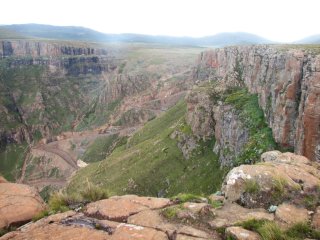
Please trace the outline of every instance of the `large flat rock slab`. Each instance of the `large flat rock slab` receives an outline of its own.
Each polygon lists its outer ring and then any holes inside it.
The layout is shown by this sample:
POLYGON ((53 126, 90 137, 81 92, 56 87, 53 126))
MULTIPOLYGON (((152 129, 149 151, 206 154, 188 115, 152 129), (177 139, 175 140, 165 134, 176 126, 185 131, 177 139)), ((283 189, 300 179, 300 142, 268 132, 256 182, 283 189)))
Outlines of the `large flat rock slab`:
POLYGON ((145 210, 152 209, 156 209, 163 208, 171 204, 171 201, 168 199, 160 198, 144 197, 140 197, 133 195, 127 195, 125 196, 117 196, 107 199, 88 204, 86 208, 85 212, 88 216, 92 216, 103 219, 126 222, 127 218, 132 215, 145 210))
POLYGON ((227 227, 232 226, 239 222, 241 222, 252 219, 273 221, 274 219, 274 215, 269 213, 265 210, 260 208, 258 209, 248 209, 241 206, 237 204, 227 203, 221 208, 219 209, 212 210, 215 217, 212 221, 208 222, 211 226, 212 227, 216 229, 216 228, 227 227))
POLYGON ((40 196, 37 191, 33 188, 29 186, 21 184, 9 183, 0 183, 0 228, 3 228, 13 224, 23 223, 33 218, 37 214, 45 209, 45 204, 40 196))
POLYGON ((26 231, 19 231, 9 233, 0 238, 2 240, 86 240, 90 239, 99 240, 106 240, 111 239, 111 236, 107 233, 103 231, 98 231, 94 229, 86 228, 82 227, 66 226, 55 223, 51 223, 53 224, 48 224, 40 226, 30 229, 26 231))
POLYGON ((168 240, 167 236, 164 232, 158 231, 154 229, 135 225, 127 224, 121 224, 116 230, 112 236, 111 240, 168 240))

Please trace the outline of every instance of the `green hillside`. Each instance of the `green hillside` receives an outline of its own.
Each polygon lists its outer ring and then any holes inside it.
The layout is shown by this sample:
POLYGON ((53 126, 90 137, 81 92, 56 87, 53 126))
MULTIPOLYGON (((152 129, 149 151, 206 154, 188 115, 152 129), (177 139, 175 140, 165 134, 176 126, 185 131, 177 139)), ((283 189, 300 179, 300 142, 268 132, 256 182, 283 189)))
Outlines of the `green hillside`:
POLYGON ((127 144, 119 147, 106 159, 100 162, 94 163, 83 169, 79 170, 73 178, 67 189, 69 193, 75 193, 82 189, 83 185, 90 181, 102 188, 107 190, 112 194, 120 194, 129 193, 153 196, 172 196, 181 192, 185 192, 199 194, 208 194, 213 192, 220 188, 224 173, 219 167, 217 157, 212 151, 213 141, 201 142, 199 147, 194 151, 193 155, 190 159, 186 160, 177 146, 177 141, 169 137, 173 131, 185 128, 185 121, 186 105, 184 101, 181 101, 161 116, 149 122, 129 140, 127 144))

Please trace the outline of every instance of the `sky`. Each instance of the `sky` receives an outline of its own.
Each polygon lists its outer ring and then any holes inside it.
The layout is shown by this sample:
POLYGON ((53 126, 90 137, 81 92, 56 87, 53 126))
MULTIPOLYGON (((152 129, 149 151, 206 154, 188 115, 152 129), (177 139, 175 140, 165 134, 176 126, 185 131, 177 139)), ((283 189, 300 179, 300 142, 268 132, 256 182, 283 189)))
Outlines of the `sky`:
POLYGON ((311 35, 320 34, 320 24, 319 14, 320 0, 193 0, 2 0, 1 5, 0 24, 11 24, 34 23, 64 26, 81 26, 107 33, 136 33, 156 35, 188 36, 199 37, 212 35, 222 32, 247 32, 259 35, 270 40, 281 42, 292 42, 311 35))

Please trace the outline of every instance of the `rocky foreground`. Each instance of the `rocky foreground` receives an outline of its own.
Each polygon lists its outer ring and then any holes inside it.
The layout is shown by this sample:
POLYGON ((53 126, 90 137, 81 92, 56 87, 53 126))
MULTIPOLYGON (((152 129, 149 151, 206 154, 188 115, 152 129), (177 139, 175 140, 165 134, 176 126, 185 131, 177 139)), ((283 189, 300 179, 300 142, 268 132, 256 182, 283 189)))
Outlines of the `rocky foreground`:
MULTIPOLYGON (((297 223, 307 223, 314 229, 320 230, 320 208, 319 204, 320 180, 320 165, 305 158, 291 153, 281 153, 277 151, 263 153, 261 157, 262 162, 255 165, 242 165, 231 170, 224 181, 221 194, 212 195, 207 198, 191 198, 186 201, 174 199, 143 197, 133 195, 117 196, 91 203, 81 208, 53 215, 25 225, 1 237, 1 240, 10 239, 121 239, 223 239, 229 236, 232 239, 264 239, 258 233, 244 229, 241 223, 252 219, 269 221, 275 223, 283 229, 287 229, 297 223)), ((12 184, 0 179, 0 228, 31 219, 33 215, 44 209, 43 203, 32 190, 24 185, 12 184), (25 192, 25 187, 30 189, 25 192)))

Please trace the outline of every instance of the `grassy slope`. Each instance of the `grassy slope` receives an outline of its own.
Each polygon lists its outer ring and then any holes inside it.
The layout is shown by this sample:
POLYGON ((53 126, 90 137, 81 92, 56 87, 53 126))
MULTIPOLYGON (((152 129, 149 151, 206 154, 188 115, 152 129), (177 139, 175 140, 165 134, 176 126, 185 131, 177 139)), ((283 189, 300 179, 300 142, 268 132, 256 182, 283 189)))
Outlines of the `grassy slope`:
POLYGON ((106 158, 106 156, 110 154, 117 145, 125 144, 126 137, 119 137, 119 134, 113 134, 113 135, 97 138, 86 150, 82 158, 83 161, 88 162, 95 162, 100 161, 106 158))
POLYGON ((223 175, 223 171, 219 170, 217 158, 212 152, 211 148, 212 142, 204 143, 198 150, 198 155, 188 160, 184 159, 180 150, 178 149, 176 141, 170 138, 170 134, 179 127, 179 123, 183 122, 186 111, 186 106, 184 101, 182 101, 161 116, 149 122, 131 138, 127 145, 117 148, 106 160, 92 164, 85 168, 78 171, 72 180, 67 189, 69 193, 80 191, 88 180, 111 192, 113 194, 134 193, 144 195, 150 195, 155 196, 159 194, 169 196, 175 195, 180 192, 187 192, 199 194, 208 194, 213 192, 220 187, 223 175))
POLYGON ((27 149, 27 144, 23 143, 25 144, 13 144, 9 145, 6 147, 6 151, 2 151, 0 148, 0 160, 1 158, 0 165, 0 171, 1 175, 10 181, 15 181, 16 178, 19 177, 21 167, 22 167, 23 162, 25 153, 27 149))

